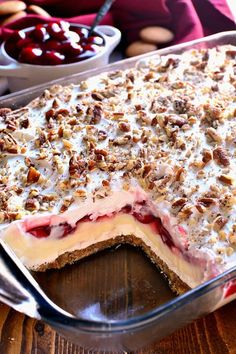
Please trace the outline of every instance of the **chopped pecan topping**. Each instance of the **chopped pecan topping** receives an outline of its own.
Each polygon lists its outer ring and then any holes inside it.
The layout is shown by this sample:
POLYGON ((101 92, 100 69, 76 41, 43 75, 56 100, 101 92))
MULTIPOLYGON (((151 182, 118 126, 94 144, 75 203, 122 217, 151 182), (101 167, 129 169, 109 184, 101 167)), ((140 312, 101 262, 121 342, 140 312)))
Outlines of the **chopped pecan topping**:
POLYGON ((27 183, 34 183, 38 182, 39 179, 41 174, 40 173, 35 167, 31 166, 30 167, 28 171, 27 178, 27 183))
POLYGON ((82 159, 77 155, 75 154, 70 158, 69 165, 69 172, 70 176, 79 176, 86 170, 87 164, 84 160, 80 160, 82 159))
POLYGON ((104 96, 98 92, 93 92, 91 95, 92 98, 97 101, 102 101, 104 98, 104 96))
POLYGON ((236 50, 227 50, 226 53, 226 55, 230 56, 231 58, 235 58, 236 56, 236 50))
POLYGON ((40 206, 39 201, 38 201, 34 198, 29 198, 31 199, 27 199, 25 205, 25 209, 31 211, 38 210, 40 206))
POLYGON ((108 151, 104 149, 95 149, 94 152, 96 155, 100 154, 104 156, 107 156, 108 155, 108 151))
POLYGON ((95 105, 92 111, 92 116, 90 120, 90 124, 97 124, 101 121, 102 115, 102 107, 98 105, 95 105))
POLYGON ((187 98, 181 98, 183 99, 178 99, 174 100, 173 105, 174 108, 177 113, 182 114, 187 113, 190 108, 191 104, 190 106, 189 99, 187 98))
POLYGON ((60 108, 62 109, 58 109, 55 113, 55 118, 56 118, 60 115, 64 116, 64 117, 69 115, 69 110, 65 108, 60 108))
POLYGON ((52 118, 54 119, 55 115, 55 111, 56 113, 55 109, 51 108, 53 109, 49 109, 45 114, 45 117, 47 121, 49 121, 51 117, 52 118))
POLYGON ((222 143, 222 138, 217 131, 217 130, 211 127, 209 128, 207 128, 206 131, 206 135, 210 137, 213 141, 218 143, 222 143))
POLYGON ((213 150, 213 157, 216 162, 220 165, 225 166, 229 166, 230 164, 230 162, 227 151, 223 148, 221 147, 217 147, 217 148, 213 150))
POLYGON ((11 134, 5 130, 0 130, 0 152, 6 152, 10 154, 15 154, 19 153, 19 149, 20 150, 17 142, 11 134))
POLYGON ((10 120, 12 121, 8 121, 6 127, 8 130, 15 131, 17 129, 17 125, 15 120, 10 120))
POLYGON ((129 135, 124 135, 126 136, 116 138, 113 142, 113 145, 116 146, 120 146, 125 145, 131 140, 131 136, 129 135))
POLYGON ((231 176, 224 174, 223 174, 218 177, 219 181, 225 184, 229 185, 233 185, 234 180, 231 176))
POLYGON ((213 156, 212 151, 207 149, 204 149, 202 152, 202 161, 205 163, 207 163, 212 160, 213 156))
POLYGON ((203 205, 207 207, 212 204, 215 204, 216 202, 215 198, 207 197, 202 197, 198 199, 198 203, 202 203, 203 205))
POLYGON ((99 130, 98 133, 98 141, 102 141, 106 140, 107 136, 107 133, 105 131, 101 130, 99 130))
POLYGON ((177 169, 175 177, 175 181, 180 181, 182 178, 183 173, 184 175, 185 169, 182 167, 181 167, 177 169))
POLYGON ((183 125, 187 123, 187 120, 182 117, 178 116, 173 114, 174 115, 165 116, 165 120, 166 124, 169 123, 171 125, 175 126, 175 125, 181 128, 183 125))
POLYGON ((12 110, 9 108, 0 108, 0 117, 6 118, 7 114, 11 112, 12 110))
POLYGON ((136 104, 135 107, 136 111, 139 111, 143 109, 142 105, 140 104, 136 104))
POLYGON ((158 121, 157 117, 154 117, 151 122, 151 126, 156 126, 158 123, 158 121))
POLYGON ((133 73, 131 71, 127 73, 126 76, 133 84, 135 79, 135 78, 133 73))
POLYGON ((60 101, 58 98, 55 98, 52 103, 52 108, 56 109, 59 108, 61 102, 60 101))
POLYGON ((177 198, 173 201, 172 206, 173 208, 182 207, 187 203, 187 198, 186 198, 181 197, 177 198))
POLYGON ((204 205, 200 203, 197 203, 195 206, 196 208, 199 212, 200 213, 202 214, 205 213, 206 209, 204 205))
POLYGON ((143 178, 147 177, 150 173, 152 169, 152 166, 150 164, 146 164, 145 166, 144 164, 142 176, 143 178))
POLYGON ((125 132, 129 132, 131 128, 130 129, 130 124, 126 122, 119 122, 118 127, 120 131, 125 132))
POLYGON ((23 128, 27 129, 29 126, 29 119, 27 118, 23 118, 25 119, 22 119, 20 123, 20 127, 23 128))
POLYGON ((109 187, 110 186, 110 182, 107 180, 102 180, 102 185, 105 187, 109 187))
POLYGON ((68 210, 69 206, 74 202, 74 198, 72 196, 68 196, 70 197, 67 197, 64 199, 60 209, 60 213, 62 213, 68 210))
POLYGON ((213 221, 213 228, 215 231, 219 231, 220 230, 224 227, 228 220, 228 219, 220 215, 213 221))
POLYGON ((229 242, 232 244, 236 245, 236 233, 234 232, 232 233, 230 233, 229 238, 229 242))
POLYGON ((154 74, 151 70, 149 73, 144 76, 144 81, 148 81, 153 78, 154 78, 154 74))
POLYGON ((191 204, 185 204, 181 209, 178 215, 180 218, 184 218, 185 219, 189 217, 193 212, 193 205, 191 204))

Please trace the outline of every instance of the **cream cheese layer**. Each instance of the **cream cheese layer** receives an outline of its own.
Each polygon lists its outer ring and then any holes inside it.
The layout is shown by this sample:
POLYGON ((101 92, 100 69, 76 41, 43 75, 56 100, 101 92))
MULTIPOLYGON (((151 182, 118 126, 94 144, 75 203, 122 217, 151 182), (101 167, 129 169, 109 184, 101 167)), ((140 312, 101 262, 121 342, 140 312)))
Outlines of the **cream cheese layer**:
POLYGON ((39 239, 28 234, 23 231, 19 223, 12 223, 5 232, 3 238, 10 246, 25 265, 27 267, 31 269, 37 269, 41 264, 48 263, 55 261, 58 257, 66 252, 72 252, 76 250, 82 250, 99 242, 109 240, 121 235, 126 236, 133 235, 142 240, 146 246, 150 247, 153 252, 173 271, 187 284, 192 288, 204 281, 204 270, 198 265, 192 264, 185 260, 180 253, 173 252, 168 246, 164 244, 160 236, 153 231, 150 225, 146 225, 139 222, 131 215, 121 213, 109 218, 100 221, 88 222, 81 222, 74 233, 60 239, 52 238, 51 237, 39 239))

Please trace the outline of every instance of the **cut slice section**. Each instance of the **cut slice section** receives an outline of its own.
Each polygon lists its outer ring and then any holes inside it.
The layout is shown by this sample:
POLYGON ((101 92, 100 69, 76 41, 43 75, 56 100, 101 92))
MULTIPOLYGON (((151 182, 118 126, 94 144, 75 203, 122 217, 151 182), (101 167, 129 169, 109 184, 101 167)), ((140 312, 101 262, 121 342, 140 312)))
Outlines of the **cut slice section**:
POLYGON ((4 231, 4 238, 28 268, 40 271, 51 268, 59 268, 68 263, 72 263, 88 255, 111 246, 121 243, 126 243, 142 247, 151 260, 167 273, 173 289, 179 293, 196 286, 216 273, 214 263, 204 255, 199 256, 188 250, 188 245, 184 242, 185 236, 184 230, 178 226, 179 237, 183 236, 181 242, 173 237, 163 224, 160 217, 154 214, 147 202, 143 202, 132 205, 126 205, 119 211, 115 211, 107 215, 99 216, 93 221, 91 215, 86 215, 78 220, 74 220, 73 225, 69 223, 70 217, 62 222, 59 216, 36 217, 14 222, 4 231))

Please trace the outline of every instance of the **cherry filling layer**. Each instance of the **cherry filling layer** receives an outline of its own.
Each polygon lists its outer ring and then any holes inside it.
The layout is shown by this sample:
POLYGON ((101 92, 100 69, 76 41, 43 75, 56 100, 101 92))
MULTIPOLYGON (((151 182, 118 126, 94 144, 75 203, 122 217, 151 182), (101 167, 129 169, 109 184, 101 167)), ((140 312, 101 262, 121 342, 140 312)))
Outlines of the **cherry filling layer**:
POLYGON ((234 294, 236 294, 236 281, 232 281, 227 289, 225 294, 225 298, 230 296, 234 294))
MULTIPOLYGON (((176 248, 172 238, 168 231, 166 230, 162 224, 161 219, 155 216, 151 213, 146 211, 142 211, 142 209, 138 212, 134 211, 130 205, 127 205, 120 210, 119 213, 123 213, 131 215, 138 221, 143 224, 148 224, 152 229, 154 233, 159 234, 164 244, 165 244, 170 248, 176 248)), ((76 222, 76 226, 72 227, 71 225, 66 222, 61 223, 56 226, 55 225, 45 224, 25 230, 33 236, 39 238, 45 238, 49 237, 54 228, 57 228, 59 238, 65 237, 74 233, 81 223, 88 222, 92 222, 90 218, 91 215, 87 215, 82 218, 76 222)), ((98 217, 94 222, 97 222, 114 217, 118 213, 114 213, 108 216, 107 215, 98 217)))

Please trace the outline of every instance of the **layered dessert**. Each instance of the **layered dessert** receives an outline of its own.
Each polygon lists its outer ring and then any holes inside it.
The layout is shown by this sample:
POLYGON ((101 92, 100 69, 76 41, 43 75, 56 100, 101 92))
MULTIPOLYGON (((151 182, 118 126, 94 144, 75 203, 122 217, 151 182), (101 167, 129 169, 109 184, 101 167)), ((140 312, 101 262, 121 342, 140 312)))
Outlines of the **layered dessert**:
MULTIPOLYGON (((0 204, 1 236, 12 248, 28 269, 39 271, 44 271, 50 268, 58 268, 113 245, 124 243, 140 246, 152 261, 165 273, 173 289, 179 293, 194 287, 236 265, 236 105, 235 100, 236 78, 236 47, 230 45, 209 49, 192 50, 180 55, 154 56, 141 61, 132 69, 101 74, 79 84, 65 87, 53 86, 26 106, 14 111, 7 108, 1 108, 0 139, 1 166, 0 175, 0 204)), ((233 283, 227 294, 233 296, 236 290, 233 283)))

